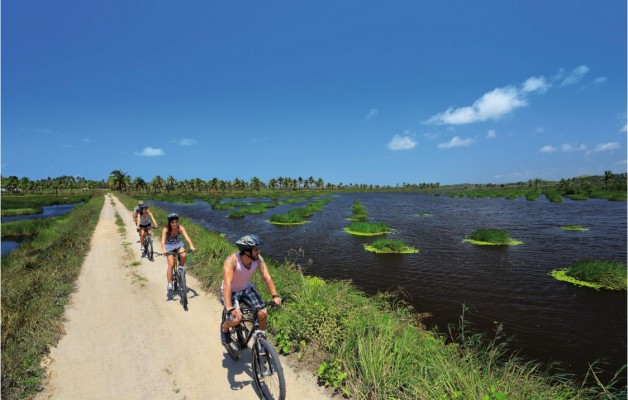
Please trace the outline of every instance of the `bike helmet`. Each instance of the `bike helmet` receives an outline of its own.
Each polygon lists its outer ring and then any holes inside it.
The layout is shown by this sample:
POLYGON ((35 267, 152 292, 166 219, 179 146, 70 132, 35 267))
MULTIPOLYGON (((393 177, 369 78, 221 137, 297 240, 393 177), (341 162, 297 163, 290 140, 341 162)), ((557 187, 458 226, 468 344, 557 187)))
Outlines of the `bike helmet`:
POLYGON ((259 238, 258 236, 251 234, 249 234, 244 236, 235 242, 235 243, 238 247, 240 251, 252 249, 261 246, 263 243, 259 238))
POLYGON ((138 202, 138 206, 142 207, 140 206, 144 205, 144 201, 140 200, 138 202))
POLYGON ((179 215, 175 213, 169 213, 167 219, 168 217, 168 222, 173 221, 171 220, 177 219, 177 220, 179 219, 179 215))
POLYGON ((138 207, 140 207, 140 210, 147 209, 148 209, 148 205, 144 204, 142 204, 138 207))

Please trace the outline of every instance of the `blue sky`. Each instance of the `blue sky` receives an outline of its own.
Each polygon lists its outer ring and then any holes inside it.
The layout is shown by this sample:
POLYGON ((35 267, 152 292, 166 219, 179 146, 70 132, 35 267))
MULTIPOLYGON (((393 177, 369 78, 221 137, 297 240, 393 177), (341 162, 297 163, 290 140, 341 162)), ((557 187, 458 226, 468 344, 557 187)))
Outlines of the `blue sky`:
POLYGON ((517 1, 342 1, 338 2, 246 1, 74 1, 12 0, 2 2, 2 175, 26 176, 32 179, 69 175, 105 180, 114 168, 149 181, 155 177, 240 179, 313 176, 334 183, 363 183, 389 185, 427 182, 454 183, 502 183, 626 171, 626 15, 626 1, 535 0, 517 1))

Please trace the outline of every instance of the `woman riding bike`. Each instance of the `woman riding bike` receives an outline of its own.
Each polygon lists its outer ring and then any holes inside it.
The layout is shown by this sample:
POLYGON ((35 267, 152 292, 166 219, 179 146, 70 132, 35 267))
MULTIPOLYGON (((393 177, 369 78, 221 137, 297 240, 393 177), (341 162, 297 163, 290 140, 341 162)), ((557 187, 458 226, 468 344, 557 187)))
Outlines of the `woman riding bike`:
POLYGON ((221 287, 222 301, 229 316, 221 326, 221 342, 225 345, 230 343, 231 337, 228 333, 229 329, 236 326, 240 323, 242 316, 240 309, 234 306, 236 301, 242 301, 253 310, 257 310, 260 330, 266 330, 267 314, 264 303, 250 280, 255 271, 259 270, 262 279, 271 294, 275 304, 280 305, 282 300, 277 293, 269 270, 260 254, 260 246, 264 243, 255 235, 250 234, 244 236, 234 243, 239 247, 239 253, 233 253, 226 258, 223 267, 223 281, 221 287))
POLYGON ((142 253, 141 258, 146 256, 143 246, 146 235, 152 235, 150 230, 151 226, 151 220, 154 227, 157 228, 157 224, 152 213, 148 210, 148 206, 145 204, 140 204, 140 211, 136 220, 136 224, 137 230, 140 235, 140 244, 142 247, 142 253))
POLYGON ((167 226, 163 228, 161 238, 161 245, 162 253, 166 254, 168 263, 167 272, 167 293, 168 299, 171 299, 173 287, 172 286, 172 271, 175 260, 173 254, 167 254, 171 252, 176 252, 180 253, 180 266, 185 267, 186 257, 185 248, 180 236, 181 234, 190 245, 190 251, 194 251, 196 250, 184 227, 179 224, 179 215, 175 213, 168 214, 168 221, 167 226))

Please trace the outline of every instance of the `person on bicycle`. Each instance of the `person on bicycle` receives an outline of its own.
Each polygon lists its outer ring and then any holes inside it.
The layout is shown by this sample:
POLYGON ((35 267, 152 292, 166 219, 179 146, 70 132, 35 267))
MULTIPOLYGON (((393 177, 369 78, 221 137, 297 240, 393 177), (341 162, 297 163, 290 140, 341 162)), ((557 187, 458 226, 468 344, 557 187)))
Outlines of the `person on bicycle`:
POLYGON ((140 244, 143 250, 141 258, 146 256, 143 246, 146 235, 151 235, 151 220, 153 226, 157 229, 157 224, 153 215, 148 209, 148 207, 145 203, 140 206, 140 211, 136 219, 136 224, 137 230, 140 235, 140 244))
POLYGON ((242 301, 248 306, 257 312, 260 330, 266 330, 267 312, 263 301, 250 280, 255 271, 259 270, 262 279, 272 296, 273 301, 276 305, 280 305, 282 301, 276 290, 270 273, 260 253, 260 246, 264 243, 255 235, 250 234, 244 236, 235 242, 238 247, 239 251, 228 256, 223 264, 223 281, 221 287, 222 301, 229 316, 221 326, 221 342, 225 345, 231 342, 231 337, 228 333, 229 329, 238 325, 243 317, 239 307, 234 307, 234 303, 242 301))
POLYGON ((168 265, 167 272, 167 294, 170 299, 172 290, 173 290, 172 281, 173 275, 172 271, 175 261, 174 254, 169 254, 167 253, 176 252, 180 253, 180 266, 185 267, 186 257, 185 248, 180 236, 183 235, 183 236, 190 246, 190 251, 196 251, 195 247, 183 226, 179 225, 179 215, 175 213, 170 213, 168 216, 168 221, 167 226, 163 228, 161 238, 161 245, 162 253, 167 254, 168 265))
POLYGON ((141 206, 145 204, 144 201, 140 200, 139 199, 138 204, 134 209, 132 213, 132 217, 135 224, 137 219, 137 218, 140 213, 141 209, 141 206))

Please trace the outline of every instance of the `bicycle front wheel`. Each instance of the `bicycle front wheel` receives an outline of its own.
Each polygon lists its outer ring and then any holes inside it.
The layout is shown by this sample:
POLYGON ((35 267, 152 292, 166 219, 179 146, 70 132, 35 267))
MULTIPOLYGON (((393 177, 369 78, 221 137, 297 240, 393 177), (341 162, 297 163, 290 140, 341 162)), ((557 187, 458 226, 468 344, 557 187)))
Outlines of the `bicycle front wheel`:
POLYGON ((147 240, 147 244, 146 249, 148 259, 152 262, 154 259, 153 243, 152 238, 151 236, 148 236, 146 240, 147 240))
POLYGON ((283 370, 277 353, 267 340, 263 338, 258 338, 252 349, 253 357, 253 365, 254 379, 258 389, 259 393, 263 399, 270 400, 285 400, 286 392, 285 380, 283 370))
POLYGON ((185 279, 185 275, 180 268, 177 272, 179 279, 179 291, 181 300, 181 304, 182 304, 185 311, 189 310, 188 309, 188 307, 187 288, 185 279))

